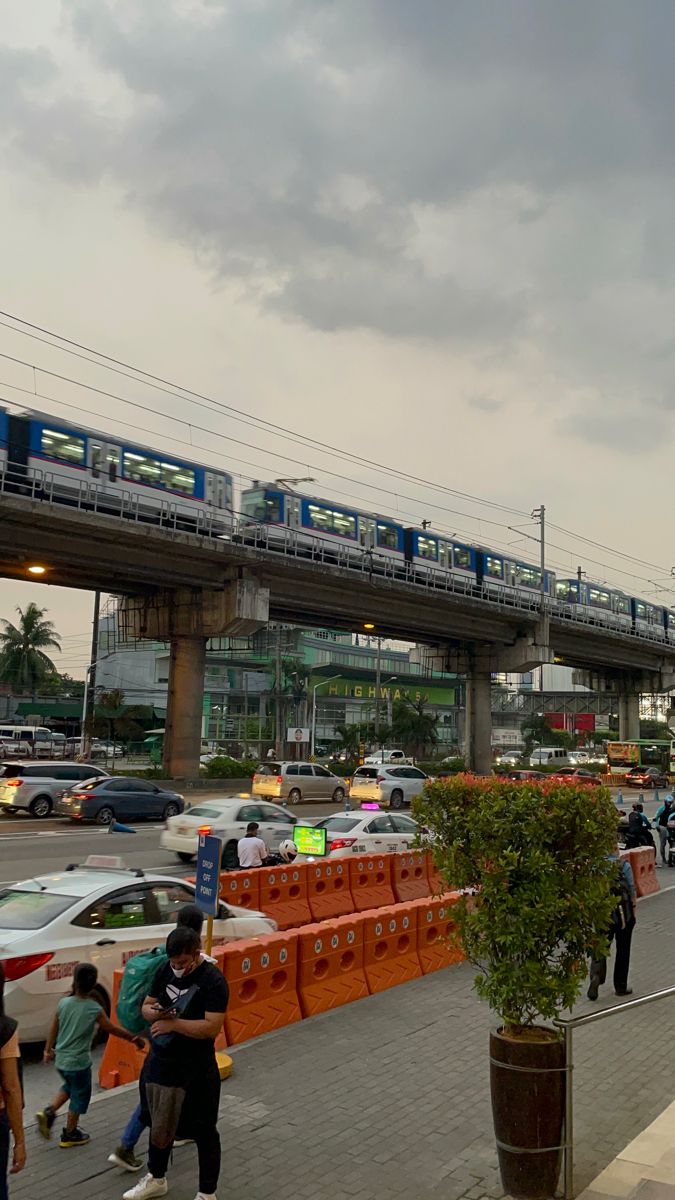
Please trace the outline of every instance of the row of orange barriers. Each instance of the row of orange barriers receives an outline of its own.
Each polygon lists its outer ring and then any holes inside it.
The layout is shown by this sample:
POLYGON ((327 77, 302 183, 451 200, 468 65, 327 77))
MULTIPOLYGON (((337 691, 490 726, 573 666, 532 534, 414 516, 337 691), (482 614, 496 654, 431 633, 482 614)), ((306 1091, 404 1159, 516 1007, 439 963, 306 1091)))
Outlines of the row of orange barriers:
POLYGON ((650 847, 641 847, 621 852, 621 857, 629 859, 631 866, 638 898, 660 891, 660 884, 656 870, 656 852, 654 848, 650 847))
POLYGON ((434 865, 432 855, 424 851, 409 851, 401 853, 357 856, 294 864, 285 868, 269 867, 220 873, 220 899, 242 908, 262 910, 276 921, 281 930, 300 927, 310 922, 341 917, 379 907, 442 894, 446 887, 434 865))
MULTIPOLYGON (((463 959, 453 912, 460 893, 454 892, 337 917, 267 936, 228 944, 214 952, 229 986, 230 996, 222 1043, 230 1046, 444 968, 463 959)), ((127 1042, 109 1037, 98 1076, 102 1087, 109 1088, 138 1079, 144 1055, 127 1042)), ((113 1001, 115 1005, 122 973, 117 970, 113 1001)))

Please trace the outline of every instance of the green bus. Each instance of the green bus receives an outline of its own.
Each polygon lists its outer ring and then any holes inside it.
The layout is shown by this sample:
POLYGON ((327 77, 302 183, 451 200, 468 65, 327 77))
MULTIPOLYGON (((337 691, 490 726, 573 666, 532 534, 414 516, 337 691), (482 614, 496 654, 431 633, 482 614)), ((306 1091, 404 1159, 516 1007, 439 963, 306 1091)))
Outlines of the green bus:
POLYGON ((672 773, 675 768, 675 739, 659 740, 640 739, 621 742, 608 742, 607 750, 608 774, 621 777, 634 767, 645 767, 654 766, 666 773, 672 773))

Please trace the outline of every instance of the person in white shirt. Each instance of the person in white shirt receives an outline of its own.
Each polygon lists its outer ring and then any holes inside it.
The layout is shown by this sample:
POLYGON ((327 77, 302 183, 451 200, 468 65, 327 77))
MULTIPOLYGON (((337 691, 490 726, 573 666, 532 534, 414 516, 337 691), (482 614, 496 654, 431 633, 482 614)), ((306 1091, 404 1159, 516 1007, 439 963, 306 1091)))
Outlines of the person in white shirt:
POLYGON ((237 850, 240 868, 245 869, 254 868, 263 866, 268 855, 268 850, 263 840, 257 836, 259 828, 258 822, 250 822, 247 826, 245 837, 239 840, 237 850))

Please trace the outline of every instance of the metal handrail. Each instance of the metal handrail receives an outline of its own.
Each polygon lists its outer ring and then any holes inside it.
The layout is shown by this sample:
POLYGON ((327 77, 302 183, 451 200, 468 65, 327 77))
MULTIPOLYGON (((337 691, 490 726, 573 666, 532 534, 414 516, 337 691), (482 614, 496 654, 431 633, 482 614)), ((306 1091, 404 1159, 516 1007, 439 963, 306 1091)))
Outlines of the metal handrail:
POLYGON ((675 996, 675 986, 667 988, 586 1014, 566 1019, 555 1019, 553 1024, 563 1030, 565 1042, 565 1134, 563 1143, 564 1163, 564 1200, 573 1200, 574 1196, 573 1174, 574 1168, 573 1053, 573 1033, 576 1028, 601 1020, 609 1016, 675 996))

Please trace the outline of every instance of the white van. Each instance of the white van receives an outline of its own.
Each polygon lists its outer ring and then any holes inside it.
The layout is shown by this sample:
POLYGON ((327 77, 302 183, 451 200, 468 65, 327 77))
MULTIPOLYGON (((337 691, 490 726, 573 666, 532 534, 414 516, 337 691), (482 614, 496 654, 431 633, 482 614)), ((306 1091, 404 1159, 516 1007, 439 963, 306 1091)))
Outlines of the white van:
POLYGON ((533 750, 530 756, 530 766, 534 767, 549 764, 557 766, 569 765, 568 750, 559 746, 552 747, 539 747, 533 750))

